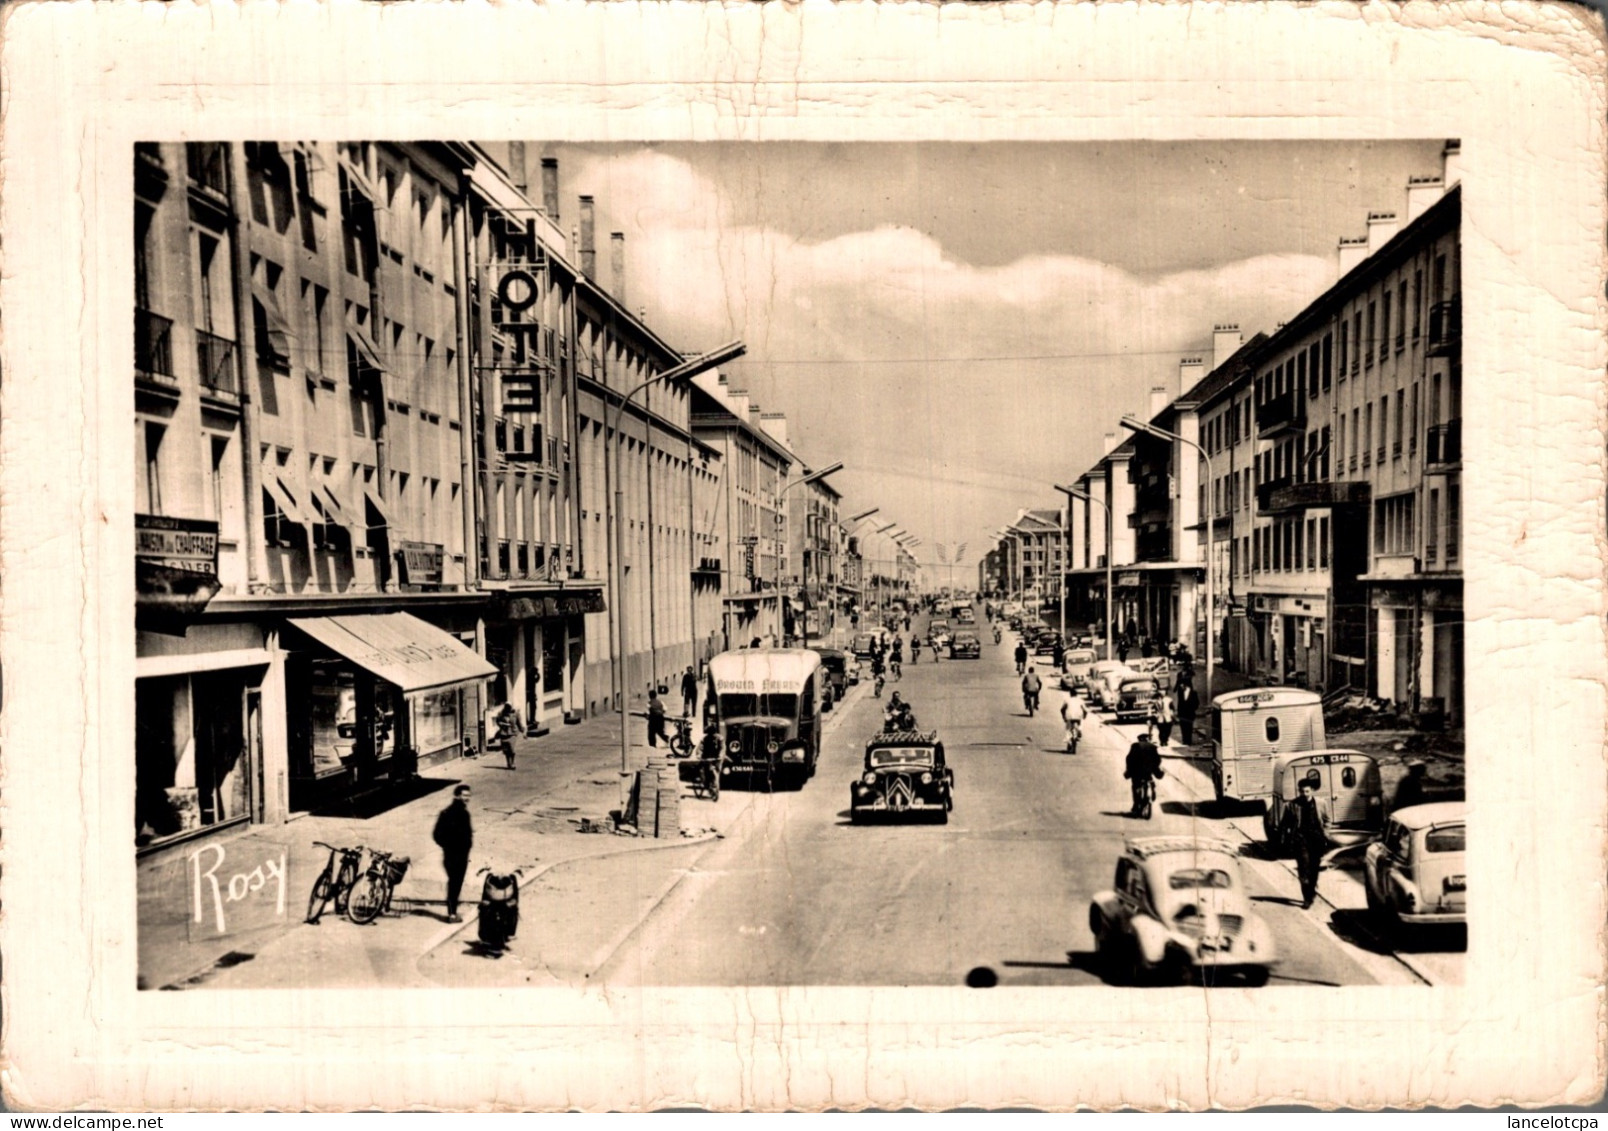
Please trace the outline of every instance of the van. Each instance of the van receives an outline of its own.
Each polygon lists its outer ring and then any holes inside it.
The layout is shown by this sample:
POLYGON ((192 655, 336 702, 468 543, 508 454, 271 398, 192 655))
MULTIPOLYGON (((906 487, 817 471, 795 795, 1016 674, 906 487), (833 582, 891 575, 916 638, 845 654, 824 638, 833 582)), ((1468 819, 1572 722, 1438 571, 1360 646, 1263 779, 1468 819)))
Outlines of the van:
POLYGON ((1247 689, 1218 696, 1211 706, 1213 777, 1217 800, 1268 801, 1273 789, 1273 762, 1282 754, 1326 749, 1327 745, 1321 698, 1313 692, 1285 687, 1247 689))
POLYGON ((1263 820, 1267 842, 1279 848, 1277 831, 1285 809, 1297 798, 1302 781, 1310 780, 1317 784, 1317 800, 1329 815, 1328 835, 1331 842, 1343 846, 1361 844, 1374 838, 1383 827, 1383 800, 1380 773, 1374 758, 1355 750, 1323 750, 1284 754, 1274 762, 1271 796, 1263 820))
POLYGON ((789 649, 747 649, 720 653, 708 662, 707 698, 716 704, 713 720, 724 748, 723 774, 746 775, 751 783, 762 783, 767 792, 779 784, 799 788, 814 774, 822 743, 822 713, 825 679, 821 656, 813 651, 789 649))

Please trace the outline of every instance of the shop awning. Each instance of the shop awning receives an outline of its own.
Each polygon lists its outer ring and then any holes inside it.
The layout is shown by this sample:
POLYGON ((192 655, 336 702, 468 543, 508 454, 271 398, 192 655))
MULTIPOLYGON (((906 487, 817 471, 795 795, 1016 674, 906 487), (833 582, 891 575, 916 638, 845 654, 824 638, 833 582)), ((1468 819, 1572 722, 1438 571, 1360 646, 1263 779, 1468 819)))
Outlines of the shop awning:
POLYGON ((444 631, 408 613, 390 613, 289 619, 289 623, 340 655, 379 678, 400 688, 406 695, 416 695, 495 677, 498 669, 444 631))

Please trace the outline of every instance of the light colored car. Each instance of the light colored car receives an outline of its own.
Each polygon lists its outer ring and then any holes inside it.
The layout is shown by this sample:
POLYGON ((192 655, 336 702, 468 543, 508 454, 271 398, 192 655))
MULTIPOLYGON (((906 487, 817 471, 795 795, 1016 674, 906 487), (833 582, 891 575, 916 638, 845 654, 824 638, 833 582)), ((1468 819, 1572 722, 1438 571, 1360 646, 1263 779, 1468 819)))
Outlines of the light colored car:
POLYGON ((1091 706, 1103 710, 1115 710, 1122 679, 1131 677, 1131 670, 1119 661, 1097 661, 1089 668, 1086 688, 1091 706))
POLYGON ((1253 987, 1265 984, 1278 959, 1276 942, 1266 923, 1252 909, 1244 887, 1235 845, 1181 835, 1129 839, 1117 863, 1113 890, 1096 893, 1089 909, 1089 926, 1094 937, 1097 957, 1109 980, 1136 983, 1156 976, 1175 982, 1196 975, 1213 982, 1221 974, 1236 974, 1253 987))
POLYGON ((1074 649, 1065 654, 1065 672, 1061 680, 1062 690, 1079 691, 1084 689, 1087 682, 1089 667, 1096 662, 1096 653, 1091 649, 1074 649))
POLYGON ((946 620, 936 619, 930 622, 928 636, 933 646, 939 648, 947 647, 950 643, 952 638, 951 628, 946 620))
POLYGON ((1364 878, 1368 907, 1396 925, 1466 924, 1465 803, 1458 801, 1444 801, 1408 807, 1391 813, 1381 839, 1369 846, 1365 856, 1364 878))

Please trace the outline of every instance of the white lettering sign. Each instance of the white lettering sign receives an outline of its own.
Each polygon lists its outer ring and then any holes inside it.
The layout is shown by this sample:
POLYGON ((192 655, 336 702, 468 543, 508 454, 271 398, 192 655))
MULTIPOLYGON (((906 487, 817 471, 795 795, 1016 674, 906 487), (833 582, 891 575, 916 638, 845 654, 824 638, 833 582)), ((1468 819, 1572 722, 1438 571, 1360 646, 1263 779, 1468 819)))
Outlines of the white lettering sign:
POLYGON ((277 859, 270 857, 247 872, 234 872, 221 879, 220 874, 227 857, 223 845, 208 844, 191 853, 193 920, 198 923, 204 922, 209 910, 214 918, 217 933, 227 933, 225 905, 242 901, 272 883, 276 884, 275 917, 284 917, 286 908, 286 872, 287 854, 283 849, 277 859), (203 864, 203 856, 210 856, 209 864, 203 864))

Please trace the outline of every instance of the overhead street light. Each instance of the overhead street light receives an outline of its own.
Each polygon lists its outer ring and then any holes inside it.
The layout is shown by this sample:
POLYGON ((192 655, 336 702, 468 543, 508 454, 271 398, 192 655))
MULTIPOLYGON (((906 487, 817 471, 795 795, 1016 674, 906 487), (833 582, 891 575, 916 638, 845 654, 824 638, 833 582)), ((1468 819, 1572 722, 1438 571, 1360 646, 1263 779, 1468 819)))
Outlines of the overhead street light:
POLYGON ((611 421, 613 441, 614 465, 612 530, 613 540, 609 562, 614 594, 610 606, 614 628, 614 687, 620 698, 620 743, 622 802, 628 795, 627 776, 629 772, 629 695, 625 686, 626 658, 626 635, 624 590, 624 519, 622 449, 620 423, 624 411, 639 393, 657 383, 681 383, 746 353, 746 345, 740 341, 733 341, 647 378, 635 386, 611 408, 611 421))
POLYGON ((848 523, 857 523, 875 514, 879 513, 881 507, 874 507, 859 514, 852 516, 848 519, 848 523))
MULTIPOLYGON (((1106 654, 1105 658, 1109 660, 1112 655, 1113 638, 1112 625, 1113 599, 1112 581, 1113 567, 1113 557, 1111 549, 1112 525, 1111 509, 1104 500, 1096 498, 1090 492, 1081 489, 1056 485, 1055 489, 1066 494, 1072 498, 1099 505, 1105 510, 1106 516, 1106 613, 1105 618, 1106 654)), ((1066 599, 1063 592, 1063 604, 1066 599)), ((1067 544, 1069 551, 1069 534, 1067 544)))
MULTIPOLYGON (((1215 503, 1212 490, 1203 491, 1207 507, 1205 572, 1206 576, 1206 653, 1205 701, 1208 706, 1212 700, 1215 659, 1215 592, 1214 577, 1215 503)), ((1130 415, 1124 415, 1119 422, 1127 429, 1163 440, 1174 441, 1194 449, 1200 456, 1205 465, 1208 486, 1215 482, 1210 457, 1201 444, 1130 415)), ((1110 557, 1108 544, 1108 563, 1110 557)))

